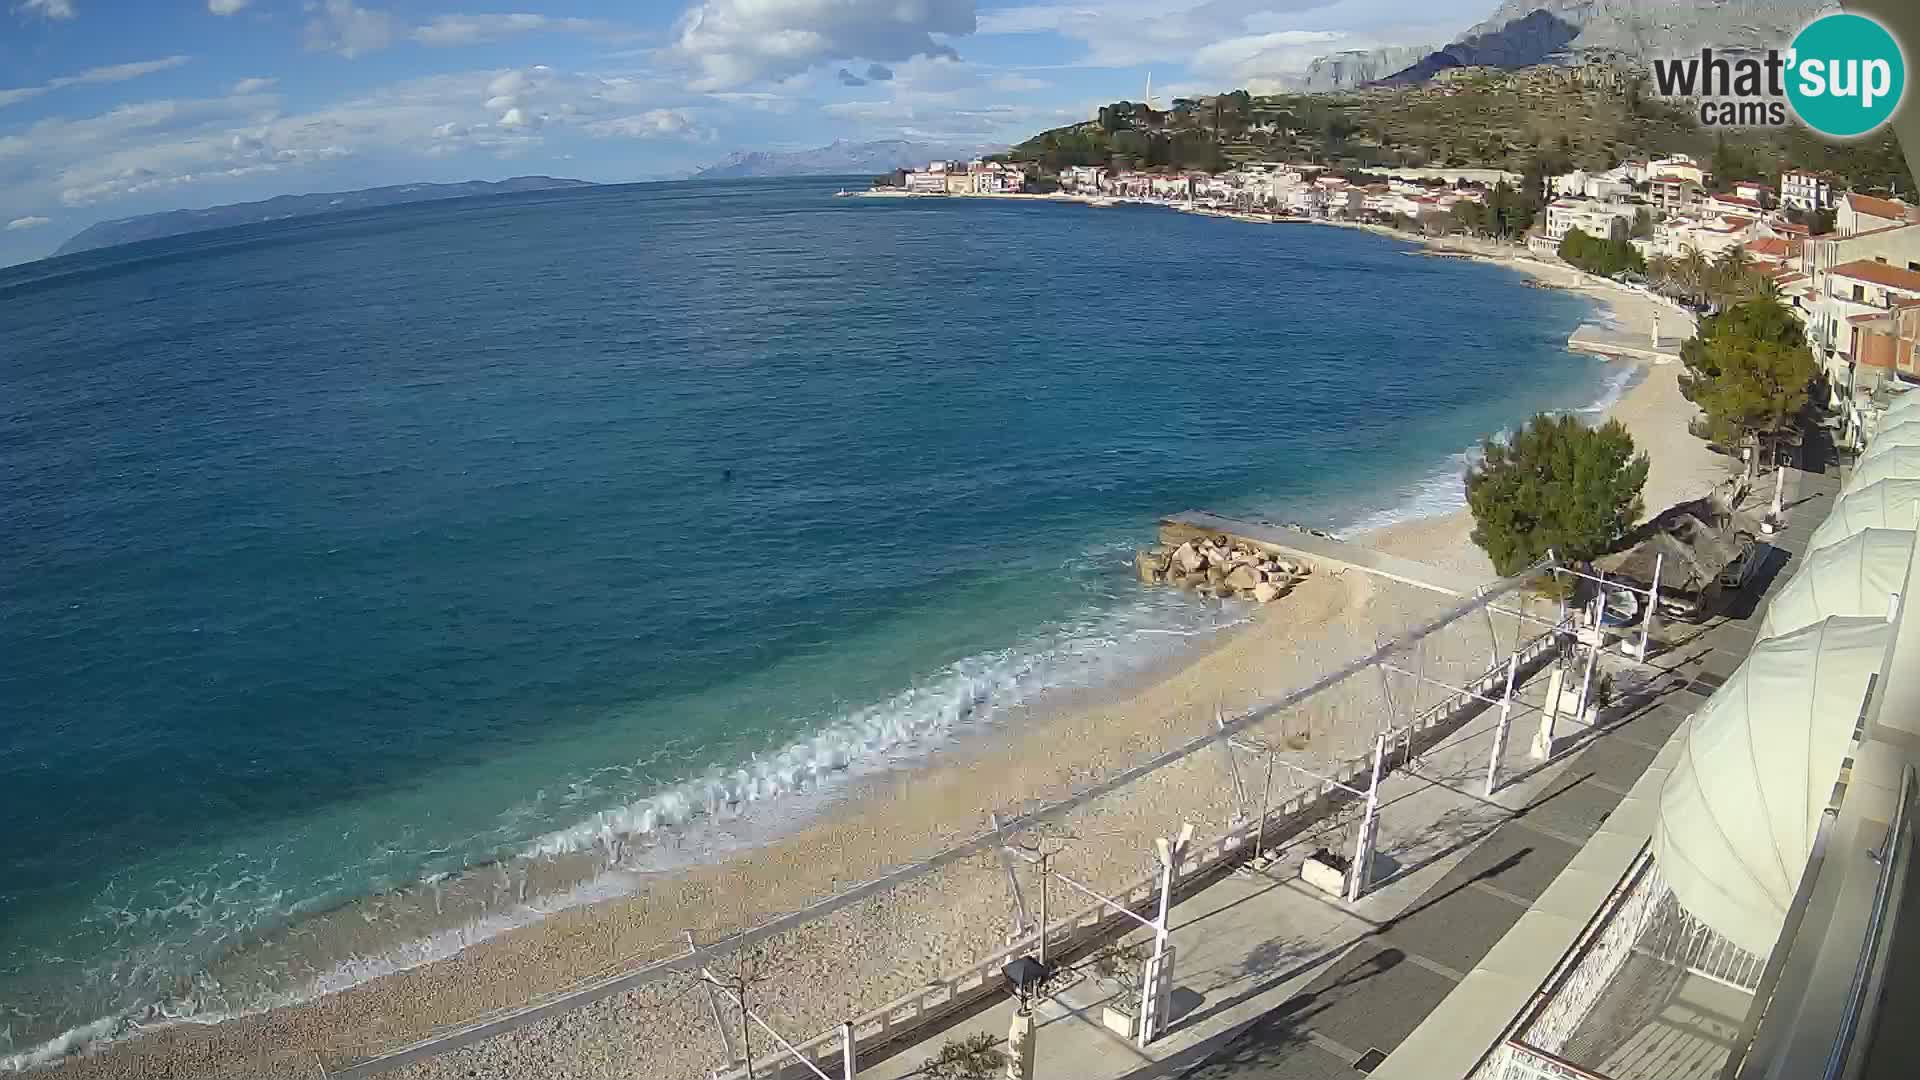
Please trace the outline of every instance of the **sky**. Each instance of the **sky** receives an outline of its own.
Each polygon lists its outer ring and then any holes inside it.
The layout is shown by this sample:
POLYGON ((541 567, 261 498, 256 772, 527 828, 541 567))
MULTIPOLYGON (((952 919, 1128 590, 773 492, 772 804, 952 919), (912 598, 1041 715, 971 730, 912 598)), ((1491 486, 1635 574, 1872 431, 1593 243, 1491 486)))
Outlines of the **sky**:
POLYGON ((41 257, 90 223, 160 210, 217 205, 287 193, 540 174, 617 183, 682 175, 740 150, 801 150, 837 140, 896 138, 967 147, 1013 143, 1040 129, 1088 118, 1101 103, 1142 97, 1151 72, 1156 98, 1266 85, 1328 51, 1444 42, 1492 11, 1490 0, 1007 0, 502 0, 266 0, 0 0, 0 265, 41 257))

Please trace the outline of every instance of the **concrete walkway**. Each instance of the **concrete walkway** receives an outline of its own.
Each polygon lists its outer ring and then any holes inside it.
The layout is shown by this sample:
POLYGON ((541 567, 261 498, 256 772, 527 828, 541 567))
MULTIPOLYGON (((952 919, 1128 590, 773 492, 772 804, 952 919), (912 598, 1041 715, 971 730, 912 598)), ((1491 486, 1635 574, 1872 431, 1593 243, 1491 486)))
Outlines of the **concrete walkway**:
MULTIPOLYGON (((1596 730, 1544 766, 1525 757, 1539 709, 1517 710, 1505 775, 1519 776, 1490 800, 1479 797, 1492 737, 1493 714, 1484 714, 1386 782, 1380 848, 1399 867, 1386 883, 1352 906, 1326 897, 1297 880, 1299 863, 1322 840, 1348 844, 1351 827, 1324 839, 1313 831, 1291 840, 1273 866, 1224 879, 1174 908, 1172 939, 1177 952, 1172 1030, 1145 1050, 1101 1026, 1100 1007, 1110 990, 1089 979, 1066 987, 1038 1005, 1036 1075, 1047 1080, 1174 1077, 1355 1078, 1372 1071, 1424 1021, 1574 857, 1685 719, 1737 666, 1753 643, 1763 594, 1783 583, 1813 527, 1824 518, 1839 480, 1828 474, 1790 477, 1791 520, 1774 553, 1729 612, 1706 625, 1666 627, 1666 650, 1649 665, 1624 664, 1615 677, 1627 690, 1596 730)), ((1005 1000, 858 1074, 874 1080, 913 1077, 944 1041, 980 1031, 1004 1038, 1014 1006, 1005 1000)), ((1347 544, 1327 553, 1309 550, 1319 538, 1275 528, 1294 550, 1339 562, 1347 544)), ((1543 678, 1528 688, 1528 700, 1537 701, 1543 678)))

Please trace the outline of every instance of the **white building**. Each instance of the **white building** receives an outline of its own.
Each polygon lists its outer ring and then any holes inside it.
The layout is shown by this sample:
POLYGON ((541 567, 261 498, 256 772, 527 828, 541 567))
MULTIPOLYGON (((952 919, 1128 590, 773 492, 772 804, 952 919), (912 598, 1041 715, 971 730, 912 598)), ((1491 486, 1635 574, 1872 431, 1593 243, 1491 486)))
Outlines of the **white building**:
POLYGON ((1631 230, 1638 208, 1633 204, 1587 200, 1559 199, 1547 205, 1545 237, 1556 245, 1575 227, 1588 235, 1604 239, 1610 237, 1616 220, 1626 229, 1631 230))
POLYGON ((1632 197, 1633 185, 1622 170, 1612 170, 1606 173, 1590 173, 1576 168, 1573 172, 1548 179, 1548 187, 1553 195, 1574 199, 1624 200, 1632 197))
POLYGON ((1069 192, 1090 193, 1099 191, 1101 182, 1105 175, 1105 170, 1102 166, 1071 166, 1061 171, 1060 179, 1061 187, 1069 192))
POLYGON ((1688 155, 1680 154, 1654 160, 1649 163, 1647 171, 1648 180, 1663 176, 1678 177, 1690 181, 1696 185, 1704 185, 1712 174, 1688 155))
POLYGON ((1835 232, 1842 234, 1856 234, 1908 223, 1920 218, 1920 210, 1900 200, 1882 198, 1849 192, 1840 198, 1835 214, 1835 232))
POLYGON ((1789 170, 1780 175, 1779 201, 1782 206, 1807 211, 1823 209, 1834 205, 1831 178, 1825 174, 1808 170, 1789 170))

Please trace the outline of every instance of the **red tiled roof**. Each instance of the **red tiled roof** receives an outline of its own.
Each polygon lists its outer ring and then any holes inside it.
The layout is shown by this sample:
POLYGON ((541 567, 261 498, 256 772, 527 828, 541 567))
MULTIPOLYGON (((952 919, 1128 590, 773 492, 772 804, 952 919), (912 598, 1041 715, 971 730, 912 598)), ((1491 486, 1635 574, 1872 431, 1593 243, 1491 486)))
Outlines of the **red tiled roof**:
POLYGON ((1904 291, 1920 293, 1920 272, 1900 268, 1870 260, 1857 260, 1833 267, 1829 274, 1870 282, 1885 287, 1900 289, 1904 291))
POLYGON ((1790 252, 1790 245, 1786 239, 1775 237, 1764 237, 1755 240, 1747 245, 1747 251, 1751 254, 1762 256, 1778 257, 1785 258, 1790 252))
POLYGON ((1849 200, 1855 212, 1898 221, 1906 219, 1913 209, 1903 202, 1865 195, 1850 193, 1844 197, 1849 200))
POLYGON ((1764 209, 1758 201, 1735 195, 1718 194, 1711 197, 1717 202, 1739 206, 1756 210, 1764 209))
POLYGON ((1861 325, 1879 320, 1887 317, 1886 313, 1881 313, 1875 312, 1849 317, 1847 321, 1851 324, 1857 325, 1861 325))

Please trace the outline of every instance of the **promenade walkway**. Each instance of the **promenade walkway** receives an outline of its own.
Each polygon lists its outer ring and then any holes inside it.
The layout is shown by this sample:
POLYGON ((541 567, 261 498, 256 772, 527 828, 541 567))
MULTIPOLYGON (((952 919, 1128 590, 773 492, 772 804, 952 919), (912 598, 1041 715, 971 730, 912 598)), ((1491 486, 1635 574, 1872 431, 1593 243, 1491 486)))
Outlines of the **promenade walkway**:
MULTIPOLYGON (((1175 907, 1172 938, 1178 952, 1172 1030, 1144 1051, 1100 1025, 1099 1005, 1109 992, 1089 979, 1038 1004, 1036 1075, 1051 1080, 1278 1078, 1358 1078, 1376 1070, 1415 1033, 1596 832, 1689 714, 1732 673, 1752 646, 1765 595, 1785 581, 1840 485, 1836 468, 1789 473, 1790 524, 1772 543, 1777 549, 1730 611, 1705 625, 1665 627, 1665 649, 1647 666, 1621 661, 1616 680, 1627 689, 1596 730, 1545 767, 1524 758, 1538 710, 1517 711, 1508 775, 1533 769, 1488 800, 1478 796, 1491 741, 1491 716, 1481 717, 1387 782, 1380 848, 1399 866, 1385 884, 1352 906, 1329 899, 1296 879, 1300 861, 1319 841, 1312 833, 1295 839, 1272 866, 1223 880, 1175 907)), ((941 1042, 974 1032, 1006 1034, 1013 1005, 1004 1001, 858 1074, 876 1080, 913 1077, 941 1042)), ((1405 1056, 1374 1075, 1454 1077, 1405 1056)))

